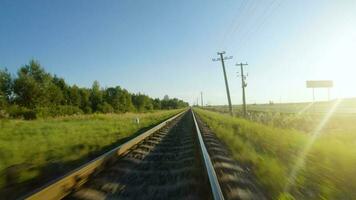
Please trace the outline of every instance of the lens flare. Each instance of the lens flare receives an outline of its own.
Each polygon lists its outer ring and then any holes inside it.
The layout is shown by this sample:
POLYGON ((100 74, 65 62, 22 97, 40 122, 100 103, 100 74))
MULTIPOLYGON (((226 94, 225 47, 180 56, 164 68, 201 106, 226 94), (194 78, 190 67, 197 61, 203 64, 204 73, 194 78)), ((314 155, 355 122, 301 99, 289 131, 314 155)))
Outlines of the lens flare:
POLYGON ((299 115, 300 115, 307 111, 312 105, 313 107, 314 102, 311 102, 308 104, 302 109, 296 114, 299 115))
POLYGON ((337 99, 326 114, 318 125, 312 133, 312 135, 310 139, 305 146, 303 150, 298 157, 295 165, 291 172, 291 173, 287 181, 287 183, 284 189, 284 193, 289 193, 291 188, 294 184, 299 171, 303 168, 305 160, 306 157, 313 145, 316 140, 320 135, 322 130, 329 120, 342 100, 341 99, 337 99))

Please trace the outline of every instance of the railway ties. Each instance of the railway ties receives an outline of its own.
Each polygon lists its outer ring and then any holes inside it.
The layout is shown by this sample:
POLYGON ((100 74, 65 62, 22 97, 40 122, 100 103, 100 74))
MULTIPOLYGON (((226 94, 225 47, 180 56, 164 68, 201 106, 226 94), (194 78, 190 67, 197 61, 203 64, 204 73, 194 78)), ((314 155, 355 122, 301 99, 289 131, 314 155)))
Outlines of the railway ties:
POLYGON ((210 187, 207 175, 204 173, 204 169, 196 136, 193 118, 191 112, 187 112, 182 116, 171 122, 167 127, 155 133, 150 137, 143 141, 123 157, 106 169, 92 178, 78 190, 71 194, 68 199, 88 200, 89 199, 211 199, 210 187))

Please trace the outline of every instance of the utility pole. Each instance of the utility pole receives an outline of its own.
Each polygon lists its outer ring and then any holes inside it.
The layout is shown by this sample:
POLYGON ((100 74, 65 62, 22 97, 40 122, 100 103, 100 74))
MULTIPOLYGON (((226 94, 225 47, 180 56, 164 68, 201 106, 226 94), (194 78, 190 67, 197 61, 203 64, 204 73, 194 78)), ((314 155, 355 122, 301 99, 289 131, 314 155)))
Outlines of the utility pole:
POLYGON ((201 106, 204 107, 203 100, 203 92, 201 92, 201 106))
POLYGON ((243 64, 244 63, 240 63, 236 64, 236 66, 240 66, 241 73, 242 89, 243 106, 243 113, 245 118, 247 114, 246 101, 245 93, 245 89, 247 86, 246 79, 246 75, 245 77, 243 70, 243 66, 247 66, 248 65, 247 63, 243 64))
POLYGON ((231 101, 229 88, 228 83, 225 67, 224 60, 232 59, 232 56, 227 57, 223 57, 223 54, 225 54, 225 51, 221 52, 217 52, 217 53, 220 57, 221 58, 213 59, 213 61, 221 61, 223 70, 224 77, 226 89, 228 101, 229 107, 229 111, 231 116, 233 116, 233 113, 231 101))

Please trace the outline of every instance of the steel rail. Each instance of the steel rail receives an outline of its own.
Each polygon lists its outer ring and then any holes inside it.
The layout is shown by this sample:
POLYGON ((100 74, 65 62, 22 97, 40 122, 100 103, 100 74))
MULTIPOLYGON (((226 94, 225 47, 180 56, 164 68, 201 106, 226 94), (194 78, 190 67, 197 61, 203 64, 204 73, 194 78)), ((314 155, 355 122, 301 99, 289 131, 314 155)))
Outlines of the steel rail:
POLYGON ((186 112, 187 110, 181 112, 157 125, 149 130, 145 132, 125 143, 113 149, 93 160, 59 178, 58 178, 51 182, 20 199, 33 200, 55 200, 62 199, 76 188, 77 188, 84 184, 88 179, 91 174, 101 171, 105 164, 109 162, 114 158, 125 153, 125 152, 145 139, 163 127, 167 125, 167 123, 175 119, 186 112))
POLYGON ((193 110, 191 110, 193 117, 198 137, 199 145, 200 143, 200 148, 205 166, 206 172, 208 176, 211 188, 212 193, 214 200, 224 200, 224 197, 220 187, 219 181, 218 181, 216 173, 211 160, 208 152, 205 146, 199 127, 193 110))

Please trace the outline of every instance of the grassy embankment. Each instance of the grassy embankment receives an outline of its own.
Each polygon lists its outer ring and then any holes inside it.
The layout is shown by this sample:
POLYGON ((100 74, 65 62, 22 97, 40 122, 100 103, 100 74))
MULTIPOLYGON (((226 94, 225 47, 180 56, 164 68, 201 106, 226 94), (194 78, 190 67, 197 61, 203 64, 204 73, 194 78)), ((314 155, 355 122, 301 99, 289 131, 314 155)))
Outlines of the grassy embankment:
POLYGON ((31 121, 19 120, 0 120, 0 192, 2 188, 24 188, 30 184, 43 184, 44 180, 52 178, 89 160, 118 144, 134 134, 138 134, 149 127, 158 123, 182 110, 171 110, 169 111, 157 111, 149 113, 138 114, 134 113, 120 114, 100 114, 71 116, 48 119, 40 119, 31 121), (140 124, 133 123, 136 117, 140 117, 140 124))
MULTIPOLYGON (((239 118, 233 118, 227 115, 205 110, 195 109, 199 115, 217 135, 222 140, 227 144, 232 151, 235 158, 244 165, 250 167, 258 182, 264 189, 271 198, 276 199, 286 194, 284 190, 288 179, 300 153, 311 138, 311 134, 293 129, 284 129, 266 125, 239 118)), ((327 124, 325 129, 322 130, 321 135, 315 142, 305 158, 305 163, 298 174, 296 180, 293 184, 289 193, 297 199, 353 199, 356 195, 356 147, 356 137, 355 127, 354 123, 342 123, 338 117, 331 119, 332 124, 327 124), (343 132, 343 126, 349 126, 346 132, 343 132)))

